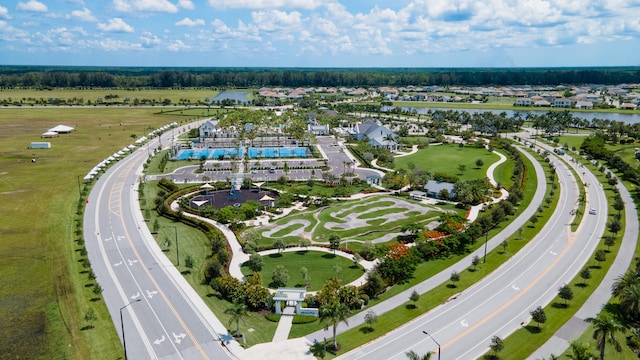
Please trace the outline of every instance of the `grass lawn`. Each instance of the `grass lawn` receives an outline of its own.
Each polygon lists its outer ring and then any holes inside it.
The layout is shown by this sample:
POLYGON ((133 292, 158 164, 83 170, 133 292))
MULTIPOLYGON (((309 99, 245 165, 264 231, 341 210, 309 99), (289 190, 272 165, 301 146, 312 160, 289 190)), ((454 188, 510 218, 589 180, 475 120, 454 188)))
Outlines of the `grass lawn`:
POLYGON ((153 109, 69 108, 25 108, 4 108, 0 113, 0 244, 0 275, 3 284, 0 291, 0 358, 50 359, 55 358, 97 359, 117 357, 122 351, 122 347, 110 317, 102 301, 90 302, 94 296, 86 269, 81 264, 83 247, 76 242, 75 225, 82 220, 76 213, 79 195, 78 180, 100 161, 114 152, 133 142, 132 134, 139 136, 170 122, 167 118, 155 114, 153 109), (52 149, 28 150, 27 146, 33 141, 42 141, 39 136, 48 129, 62 123, 76 127, 76 132, 45 140, 51 142, 52 149), (93 329, 81 330, 87 325, 83 317, 91 307, 97 316, 93 329))
POLYGON ((461 180, 465 180, 486 177, 486 170, 494 162, 499 160, 498 156, 489 152, 484 148, 479 148, 472 146, 468 146, 460 147, 456 144, 431 145, 426 149, 421 149, 415 154, 407 156, 395 158, 394 161, 396 170, 403 169, 409 170, 410 166, 409 163, 414 163, 415 167, 431 173, 442 173, 457 177, 461 180), (481 159, 484 164, 478 168, 476 165, 476 160, 481 159), (458 167, 460 165, 466 166, 465 172, 461 172, 458 167))
MULTIPOLYGON (((151 230, 157 219, 159 230, 155 236, 157 243, 172 263, 176 265, 176 244, 175 240, 176 232, 179 238, 180 265, 178 268, 185 278, 201 297, 216 316, 229 329, 235 331, 235 323, 229 325, 230 316, 223 313, 227 308, 231 307, 231 303, 212 295, 210 285, 204 284, 203 267, 210 254, 210 249, 208 240, 204 233, 181 223, 172 221, 163 217, 159 217, 155 211, 149 211, 150 218, 148 224, 151 230), (194 267, 190 269, 186 268, 184 259, 189 254, 194 261, 194 267), (171 242, 167 249, 164 244, 167 239, 171 242)), ((271 341, 276 328, 278 324, 268 320, 258 313, 251 313, 240 326, 241 332, 245 333, 248 346, 271 341), (250 328, 255 330, 251 332, 245 331, 250 328)), ((142 201, 143 215, 146 208, 152 209, 158 190, 157 181, 150 181, 144 185, 144 201, 142 201)))
POLYGON ((494 178, 497 183, 502 185, 504 188, 509 189, 513 184, 512 176, 513 176, 514 163, 512 159, 507 155, 507 161, 497 166, 494 172, 494 178))
MULTIPOLYGON (((504 340, 504 350, 500 355, 502 359, 518 359, 525 358, 547 341, 565 322, 569 320, 588 298, 602 280, 612 263, 619 248, 623 232, 619 232, 616 237, 616 243, 610 250, 601 243, 596 250, 601 249, 607 253, 606 260, 595 267, 593 260, 588 260, 587 264, 591 267, 591 277, 585 287, 585 281, 577 275, 569 284, 573 291, 574 296, 568 307, 560 306, 564 302, 557 297, 548 305, 544 309, 548 320, 542 327, 541 331, 538 331, 530 324, 518 330, 504 340)), ((588 167, 598 178, 599 182, 606 184, 606 177, 589 162, 581 158, 577 157, 582 164, 588 167)), ((611 186, 605 185, 604 190, 608 199, 613 199, 614 195, 611 186)), ((609 216, 617 212, 612 206, 612 201, 609 202, 609 216)), ((624 230, 624 213, 622 213, 621 224, 624 230)))
POLYGON ((160 104, 165 99, 170 99, 172 104, 178 104, 181 99, 187 99, 194 103, 198 101, 204 101, 205 97, 211 99, 217 95, 219 91, 207 89, 117 89, 71 89, 59 88, 38 90, 36 89, 4 89, 0 90, 0 100, 11 99, 14 101, 23 99, 24 107, 33 102, 28 98, 38 99, 42 98, 46 101, 50 98, 56 98, 70 102, 74 99, 83 99, 86 105, 90 100, 94 104, 100 98, 106 105, 110 102, 123 102, 125 98, 130 98, 131 104, 136 99, 142 100, 145 99, 154 100, 160 104), (118 97, 111 100, 107 99, 107 95, 117 95, 118 97))
MULTIPOLYGON (((323 286, 326 280, 335 277, 342 279, 342 284, 347 284, 355 280, 364 274, 364 269, 360 266, 356 266, 352 260, 329 253, 309 250, 307 251, 285 252, 263 256, 264 265, 262 272, 265 286, 269 286, 274 269, 278 265, 283 265, 289 274, 289 280, 285 287, 304 287, 305 283, 299 270, 304 266, 308 269, 310 277, 310 282, 309 291, 317 291, 323 286), (340 272, 335 272, 333 268, 338 265, 340 272)), ((242 270, 243 274, 249 275, 253 272, 247 267, 243 265, 242 270)))
MULTIPOLYGON (((461 279, 455 288, 449 287, 447 283, 441 285, 426 294, 422 294, 418 303, 418 309, 412 309, 406 306, 401 306, 384 314, 378 314, 379 322, 374 326, 375 331, 370 333, 365 330, 366 326, 352 329, 338 336, 338 340, 342 347, 341 354, 353 349, 386 333, 439 305, 455 294, 474 284, 502 264, 528 243, 526 239, 532 239, 539 231, 542 225, 549 219, 555 208, 559 194, 556 191, 553 202, 543 209, 536 227, 524 226, 522 234, 517 233, 508 239, 508 245, 505 251, 501 246, 488 254, 486 264, 479 265, 475 271, 466 271, 460 274, 461 279)), ((417 284, 457 262, 467 254, 461 254, 450 258, 440 259, 419 263, 413 277, 406 284, 396 285, 368 303, 371 306, 388 299, 417 284)), ((527 175, 524 193, 524 199, 518 209, 518 213, 527 207, 537 187, 537 181, 535 175, 527 175)), ((293 327, 290 334, 290 338, 302 336, 322 328, 320 324, 312 323, 293 327)), ((471 246, 472 250, 484 245, 483 238, 478 240, 471 246)), ((533 165, 527 158, 523 157, 527 169, 531 170, 533 165)), ((503 229, 497 228, 489 232, 489 238, 503 229)), ((547 196, 551 192, 551 187, 547 186, 547 196)), ((548 173, 548 167, 543 167, 548 173)), ((367 311, 368 307, 362 310, 367 311)))
MULTIPOLYGON (((291 244, 298 244, 301 235, 296 235, 293 231, 301 229, 307 232, 311 232, 312 240, 322 243, 328 243, 328 237, 333 233, 339 235, 343 241, 352 240, 374 240, 390 233, 398 233, 404 225, 414 222, 425 224, 436 219, 442 213, 437 207, 429 206, 402 197, 378 196, 374 195, 360 200, 337 202, 328 207, 292 215, 277 220, 268 226, 257 228, 257 233, 261 235, 259 245, 272 245, 276 238, 280 238, 291 244), (398 220, 389 217, 394 214, 399 216, 398 220), (305 222, 303 224, 295 221, 305 222), (320 224, 316 226, 319 220, 320 224)), ((453 210, 463 215, 463 210, 445 206, 447 210, 453 210)))

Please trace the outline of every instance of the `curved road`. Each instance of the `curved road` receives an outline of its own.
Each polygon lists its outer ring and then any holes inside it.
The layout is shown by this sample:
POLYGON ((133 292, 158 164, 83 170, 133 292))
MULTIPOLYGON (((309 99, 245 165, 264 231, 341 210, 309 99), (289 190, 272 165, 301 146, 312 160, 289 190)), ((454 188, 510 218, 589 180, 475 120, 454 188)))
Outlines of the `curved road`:
MULTIPOLYGON (((343 359, 406 359, 405 352, 412 350, 419 354, 438 350, 434 339, 440 343, 442 356, 447 359, 464 359, 477 358, 487 351, 492 336, 497 335, 503 338, 530 321, 529 311, 539 305, 543 306, 551 301, 557 294, 557 288, 570 281, 579 271, 597 245, 606 224, 606 199, 602 190, 596 186, 589 188, 587 207, 600 208, 600 214, 584 220, 576 233, 571 233, 569 224, 573 221, 570 213, 576 206, 578 195, 575 180, 565 164, 553 159, 560 183, 560 201, 550 220, 539 234, 511 259, 487 277, 462 293, 454 300, 448 302, 410 322, 377 340, 339 357, 343 359), (433 338, 422 332, 427 331, 433 338)), ((585 172, 583 182, 594 184, 599 184, 592 174, 585 172)), ((469 264, 462 264, 458 271, 462 272, 469 264)))
MULTIPOLYGON (((226 337, 226 329, 214 316, 160 251, 145 226, 139 226, 143 221, 138 209, 135 187, 148 152, 143 148, 114 165, 97 181, 89 198, 85 215, 85 238, 92 266, 100 283, 107 291, 103 295, 117 329, 121 329, 120 314, 124 322, 128 355, 132 358, 194 359, 201 358, 232 358, 231 351, 242 351, 238 344, 226 337), (221 340, 227 344, 221 347, 221 340)), ((561 162, 555 166, 561 183, 559 206, 543 231, 509 261, 485 279, 468 289, 455 300, 447 303, 369 344, 346 354, 340 358, 404 359, 406 351, 413 350, 419 353, 435 350, 434 338, 439 341, 446 358, 476 358, 486 351, 492 335, 504 337, 528 321, 530 308, 548 303, 557 294, 557 288, 575 276, 597 244, 606 222, 606 215, 603 211, 592 221, 585 221, 576 233, 570 233, 571 211, 575 206, 577 191, 573 177, 561 162), (422 333, 427 330, 433 339, 422 333)), ((601 190, 594 186, 589 195, 590 207, 605 209, 606 200, 601 190)), ((583 182, 598 184, 589 172, 583 182)), ((157 147, 156 138, 147 146, 157 147)), ((462 271, 466 265, 460 265, 462 271)))
MULTIPOLYGON (((226 328, 213 315, 201 299, 160 251, 142 218, 139 209, 136 191, 143 163, 147 159, 148 147, 154 148, 158 146, 158 138, 113 165, 95 184, 87 200, 84 222, 85 241, 92 267, 98 281, 105 290, 102 295, 122 340, 122 327, 125 333, 127 355, 132 359, 233 359, 231 352, 242 351, 240 346, 227 335, 226 328)), ((162 143, 169 144, 169 133, 163 136, 162 143)))

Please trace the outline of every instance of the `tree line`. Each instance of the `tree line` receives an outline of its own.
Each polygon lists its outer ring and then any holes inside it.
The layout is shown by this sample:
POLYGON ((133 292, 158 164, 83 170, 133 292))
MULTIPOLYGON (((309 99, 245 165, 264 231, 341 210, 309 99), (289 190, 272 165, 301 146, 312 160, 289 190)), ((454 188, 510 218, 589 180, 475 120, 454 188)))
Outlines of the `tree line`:
POLYGON ((347 87, 429 85, 445 86, 454 85, 479 86, 528 85, 599 84, 640 83, 640 67, 549 68, 333 68, 204 68, 106 67, 7 66, 0 66, 0 86, 5 88, 20 87, 46 88, 50 87, 95 88, 159 88, 194 87, 253 87, 274 86, 297 87, 307 86, 320 87, 343 86, 347 87))

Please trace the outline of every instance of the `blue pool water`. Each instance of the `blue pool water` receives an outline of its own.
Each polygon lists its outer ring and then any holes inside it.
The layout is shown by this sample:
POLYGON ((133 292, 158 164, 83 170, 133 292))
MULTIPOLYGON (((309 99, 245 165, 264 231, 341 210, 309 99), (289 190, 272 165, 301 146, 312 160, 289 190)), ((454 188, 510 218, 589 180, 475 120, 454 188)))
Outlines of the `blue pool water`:
POLYGON ((288 148, 282 147, 277 148, 248 148, 248 154, 249 158, 257 158, 261 157, 270 158, 274 158, 281 157, 279 158, 290 157, 304 157, 308 156, 307 149, 303 147, 288 148))
MULTIPOLYGON (((306 148, 302 147, 287 148, 283 147, 275 148, 255 148, 251 147, 247 149, 248 158, 272 158, 303 157, 307 157, 308 153, 306 148)), ((219 159, 221 156, 226 158, 236 156, 234 155, 243 156, 244 154, 244 149, 232 148, 234 149, 207 149, 197 150, 189 149, 180 151, 177 156, 177 160, 199 159, 203 156, 208 159, 219 159)))
POLYGON ((188 150, 184 150, 180 151, 177 157, 180 160, 184 160, 192 158, 193 159, 199 159, 203 156, 205 156, 205 158, 209 158, 212 150, 210 149, 194 150, 190 149, 188 150))

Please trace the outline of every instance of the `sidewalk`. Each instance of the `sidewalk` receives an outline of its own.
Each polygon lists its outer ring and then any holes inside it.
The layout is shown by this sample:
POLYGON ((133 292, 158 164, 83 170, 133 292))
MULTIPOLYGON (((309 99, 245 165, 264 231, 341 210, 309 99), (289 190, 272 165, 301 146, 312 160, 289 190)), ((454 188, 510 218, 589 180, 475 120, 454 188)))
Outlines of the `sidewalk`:
MULTIPOLYGON (((423 294, 429 291, 443 283, 449 281, 450 275, 453 271, 460 272, 469 266, 474 256, 482 256, 483 252, 483 248, 479 248, 455 264, 422 282, 368 309, 374 312, 379 316, 409 301, 409 297, 413 291, 423 294)), ((523 155, 529 158, 535 166, 535 173, 538 179, 538 185, 530 206, 521 213, 520 216, 507 226, 499 233, 488 241, 487 246, 488 251, 492 251, 494 248, 498 247, 501 242, 511 236, 521 225, 518 224, 518 219, 524 219, 525 223, 535 212, 538 205, 542 203, 546 189, 546 185, 544 171, 539 162, 535 161, 530 154, 523 152, 523 155)), ((364 322, 365 310, 355 315, 348 319, 349 325, 347 326, 343 323, 339 324, 337 332, 339 334, 362 325, 364 322)), ((331 331, 320 330, 305 337, 312 343, 314 339, 319 341, 325 337, 329 338, 332 337, 331 331)))

